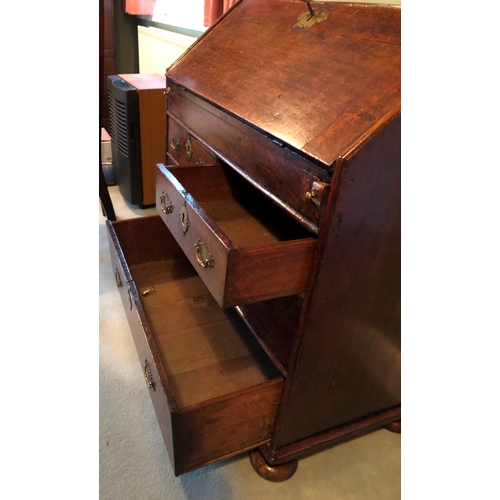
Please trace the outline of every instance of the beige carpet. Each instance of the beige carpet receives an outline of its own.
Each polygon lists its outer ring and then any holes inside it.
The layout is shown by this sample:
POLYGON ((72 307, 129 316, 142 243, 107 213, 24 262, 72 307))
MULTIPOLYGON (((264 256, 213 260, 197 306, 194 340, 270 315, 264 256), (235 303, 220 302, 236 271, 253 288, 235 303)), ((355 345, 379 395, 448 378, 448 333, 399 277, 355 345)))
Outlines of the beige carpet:
MULTIPOLYGON (((379 431, 301 460, 296 474, 288 481, 281 483, 271 483, 258 476, 253 470, 246 453, 176 478, 173 474, 169 459, 144 380, 126 318, 112 272, 104 218, 99 208, 100 264, 100 316, 100 440, 99 444, 100 462, 100 500, 179 500, 274 499, 279 500, 324 499, 347 500, 363 499, 376 500, 393 500, 401 498, 400 463, 401 436, 385 430, 379 431)), ((110 191, 118 219, 154 214, 155 208, 143 210, 125 203, 116 186, 111 186, 110 191)))

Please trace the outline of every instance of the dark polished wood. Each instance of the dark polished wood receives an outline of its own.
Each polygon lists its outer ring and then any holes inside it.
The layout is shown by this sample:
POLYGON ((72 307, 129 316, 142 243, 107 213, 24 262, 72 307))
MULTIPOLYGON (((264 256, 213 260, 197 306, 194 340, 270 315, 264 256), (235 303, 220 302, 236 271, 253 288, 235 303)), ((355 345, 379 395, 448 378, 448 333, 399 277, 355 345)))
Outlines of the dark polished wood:
POLYGON ((347 4, 314 2, 314 10, 329 11, 329 18, 309 29, 296 28, 297 17, 308 10, 304 1, 260 0, 244 0, 211 29, 210 36, 200 38, 185 55, 168 69, 169 79, 245 122, 327 166, 331 165, 343 153, 346 145, 377 124, 392 109, 400 91, 400 9, 389 6, 354 6, 347 4))
POLYGON ((154 384, 148 388, 176 476, 213 462, 269 442, 283 388, 283 378, 234 310, 224 311, 220 309, 159 217, 149 216, 127 220, 107 223, 113 270, 118 272, 116 276, 117 285, 131 330, 142 369, 147 361, 149 380, 154 384))
POLYGON ((386 429, 392 432, 400 434, 401 432, 401 421, 395 421, 397 422, 392 422, 392 423, 385 426, 386 429))
POLYGON ((168 165, 157 165, 156 196, 157 218, 134 221, 135 236, 118 223, 112 224, 120 244, 113 239, 113 263, 127 284, 121 295, 133 328, 143 344, 141 358, 151 357, 165 397, 155 403, 176 475, 226 457, 252 449, 252 465, 260 475, 274 481, 286 480, 296 471, 298 459, 385 427, 395 431, 401 418, 401 270, 401 186, 400 7, 314 1, 313 10, 329 14, 307 29, 296 24, 308 5, 299 0, 241 0, 211 28, 166 72, 168 165), (146 257, 149 239, 173 252, 162 257, 156 248, 146 257), (153 283, 155 292, 146 292, 153 283))
POLYGON ((368 416, 358 421, 348 423, 296 442, 284 447, 278 448, 267 445, 260 446, 260 450, 268 463, 273 464, 285 463, 295 459, 300 459, 322 451, 380 429, 390 422, 399 417, 401 412, 400 406, 383 411, 375 415, 368 416))
POLYGON ((401 357, 400 334, 400 235, 401 228, 400 195, 400 113, 381 128, 380 132, 352 156, 346 158, 336 180, 335 196, 330 199, 328 221, 322 228, 318 243, 322 251, 306 301, 303 321, 292 357, 292 368, 294 376, 287 385, 281 414, 282 424, 273 444, 278 448, 345 423, 400 404, 400 383, 401 357))
POLYGON ((169 119, 172 118, 183 126, 189 134, 212 151, 221 159, 246 178, 258 189, 264 192, 312 232, 317 233, 325 207, 315 205, 306 196, 315 181, 328 182, 332 173, 323 169, 266 136, 212 105, 183 90, 169 81, 169 100, 167 106, 169 119))
POLYGON ((157 211, 221 307, 225 308, 304 292, 310 275, 316 243, 306 231, 228 168, 217 165, 182 166, 168 168, 160 164, 157 168, 157 211), (211 255, 212 266, 200 266, 196 248, 197 241, 204 243, 211 255), (161 196, 167 196, 172 206, 171 212, 165 212, 161 203, 161 196), (189 226, 183 226, 180 220, 181 211, 189 222, 189 226))
POLYGON ((190 136, 187 130, 180 125, 175 119, 169 117, 167 120, 167 128, 168 132, 167 143, 167 152, 169 160, 171 160, 173 164, 187 166, 197 165, 214 164, 218 162, 217 156, 212 152, 207 149, 195 138, 190 136), (191 153, 188 155, 187 147, 188 139, 191 143, 191 153))
POLYGON ((290 296, 248 304, 240 307, 241 313, 248 325, 253 330, 254 334, 279 369, 286 375, 288 370, 292 350, 296 337, 303 303, 303 299, 301 295, 290 295, 290 296))
POLYGON ((265 479, 274 482, 282 482, 292 477, 296 472, 298 465, 298 461, 294 460, 280 465, 272 465, 268 464, 263 456, 257 448, 249 452, 250 460, 252 466, 257 473, 258 474, 265 479))

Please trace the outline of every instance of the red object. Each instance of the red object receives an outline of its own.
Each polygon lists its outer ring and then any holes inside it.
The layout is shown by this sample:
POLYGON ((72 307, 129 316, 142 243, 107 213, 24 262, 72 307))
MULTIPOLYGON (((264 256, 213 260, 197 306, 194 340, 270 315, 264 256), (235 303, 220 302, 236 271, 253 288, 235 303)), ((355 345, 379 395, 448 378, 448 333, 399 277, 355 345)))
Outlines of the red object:
POLYGON ((155 6, 156 0, 122 0, 122 7, 125 12, 132 15, 153 15, 155 6))
POLYGON ((219 17, 232 7, 238 0, 205 0, 204 19, 204 26, 208 27, 215 23, 219 17))

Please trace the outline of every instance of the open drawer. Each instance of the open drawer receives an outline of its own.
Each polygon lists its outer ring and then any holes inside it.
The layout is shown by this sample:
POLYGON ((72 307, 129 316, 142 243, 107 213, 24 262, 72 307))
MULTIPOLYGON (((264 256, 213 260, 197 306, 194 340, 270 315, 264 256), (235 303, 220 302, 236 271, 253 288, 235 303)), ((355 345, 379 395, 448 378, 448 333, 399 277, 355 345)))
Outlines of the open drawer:
POLYGON ((269 441, 283 389, 283 377, 262 349, 234 309, 223 310, 219 307, 159 217, 152 216, 107 223, 113 267, 138 354, 146 385, 150 393, 175 474, 181 474, 215 461, 261 445, 269 441))
POLYGON ((157 211, 219 305, 226 308, 304 292, 311 272, 316 241, 311 234, 228 166, 217 164, 197 166, 171 166, 157 165, 156 193, 157 197, 157 211))

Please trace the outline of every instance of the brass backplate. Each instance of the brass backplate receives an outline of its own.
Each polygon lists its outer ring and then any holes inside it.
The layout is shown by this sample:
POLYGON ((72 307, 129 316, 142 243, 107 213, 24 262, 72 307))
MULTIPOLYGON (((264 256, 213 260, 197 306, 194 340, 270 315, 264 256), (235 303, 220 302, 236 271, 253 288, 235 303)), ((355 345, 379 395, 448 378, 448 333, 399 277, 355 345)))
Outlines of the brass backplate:
POLYGON ((324 11, 320 13, 313 15, 308 11, 298 16, 298 21, 295 26, 299 28, 311 28, 315 24, 323 21, 327 19, 329 13, 328 11, 324 11))
POLYGON ((163 192, 161 192, 163 193, 159 196, 161 209, 163 213, 167 214, 171 214, 173 210, 173 206, 169 198, 167 193, 163 192))
POLYGON ((212 255, 209 251, 207 245, 198 238, 195 244, 196 250, 196 255, 198 262, 202 267, 206 268, 210 268, 214 267, 214 260, 212 255))

